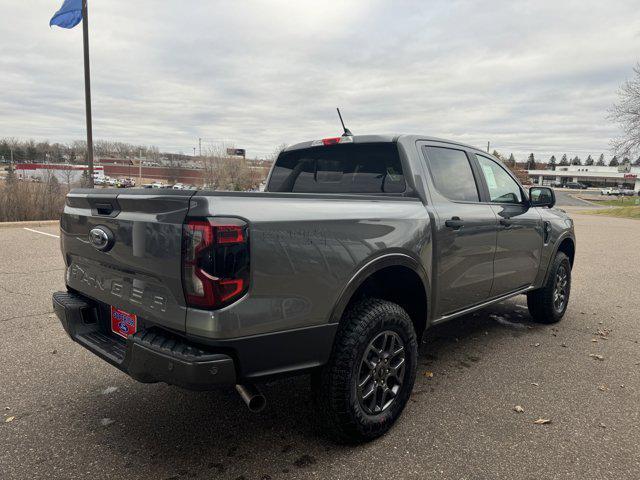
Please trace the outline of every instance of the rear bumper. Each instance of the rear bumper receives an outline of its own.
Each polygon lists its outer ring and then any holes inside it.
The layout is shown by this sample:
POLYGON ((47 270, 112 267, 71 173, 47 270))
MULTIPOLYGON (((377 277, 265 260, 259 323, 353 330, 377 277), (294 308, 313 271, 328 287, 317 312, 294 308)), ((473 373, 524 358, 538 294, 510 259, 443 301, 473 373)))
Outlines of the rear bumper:
POLYGON ((330 356, 338 324, 329 324, 267 334, 220 340, 191 336, 181 336, 156 328, 139 331, 125 340, 110 332, 105 321, 100 318, 101 303, 82 295, 71 292, 58 292, 53 295, 53 307, 65 330, 73 340, 135 379, 144 383, 163 382, 194 390, 205 390, 213 388, 217 385, 250 382, 276 376, 301 373, 325 364, 330 356))
POLYGON ((104 330, 99 318, 97 306, 85 297, 69 292, 58 292, 53 295, 53 307, 65 330, 73 340, 135 379, 145 383, 163 382, 194 390, 206 390, 217 385, 236 383, 236 367, 233 358, 223 353, 215 353, 159 331, 140 331, 124 340, 104 330))

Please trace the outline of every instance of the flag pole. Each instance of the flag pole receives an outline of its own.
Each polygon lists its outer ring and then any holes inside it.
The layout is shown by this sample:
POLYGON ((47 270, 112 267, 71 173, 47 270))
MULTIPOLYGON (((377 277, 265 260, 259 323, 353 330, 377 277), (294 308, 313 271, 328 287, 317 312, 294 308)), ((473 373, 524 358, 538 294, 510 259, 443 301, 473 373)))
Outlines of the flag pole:
POLYGON ((82 0, 83 36, 84 64, 85 88, 86 117, 87 139, 87 156, 89 172, 89 188, 94 188, 94 168, 93 149, 92 126, 91 100, 90 79, 89 45, 88 30, 88 15, 87 0, 82 0))

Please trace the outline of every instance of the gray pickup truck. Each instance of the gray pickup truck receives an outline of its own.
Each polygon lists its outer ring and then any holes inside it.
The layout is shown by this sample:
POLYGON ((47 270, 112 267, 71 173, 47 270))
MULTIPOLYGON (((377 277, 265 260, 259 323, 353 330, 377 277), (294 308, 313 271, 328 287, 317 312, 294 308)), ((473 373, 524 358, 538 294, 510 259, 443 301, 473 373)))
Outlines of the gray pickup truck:
POLYGON ((250 408, 258 411, 266 402, 254 383, 281 375, 311 373, 317 408, 333 438, 350 442, 366 441, 384 434, 402 413, 415 381, 419 342, 427 328, 519 294, 526 294, 532 320, 549 324, 563 318, 569 298, 575 241, 572 219, 556 208, 553 190, 537 186, 525 191, 511 172, 492 156, 464 144, 422 136, 344 136, 291 145, 279 155, 270 173, 265 192, 235 192, 167 190, 74 190, 68 195, 61 221, 61 246, 66 266, 66 291, 53 294, 53 306, 70 338, 140 382, 164 382, 190 389, 209 389, 221 384, 234 385, 250 408))

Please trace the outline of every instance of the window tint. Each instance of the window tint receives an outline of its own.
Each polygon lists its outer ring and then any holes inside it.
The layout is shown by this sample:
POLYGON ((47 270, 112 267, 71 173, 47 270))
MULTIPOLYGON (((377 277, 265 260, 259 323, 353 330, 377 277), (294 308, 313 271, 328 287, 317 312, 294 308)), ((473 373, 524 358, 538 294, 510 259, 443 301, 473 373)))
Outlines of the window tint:
POLYGON ((478 191, 471 167, 467 157, 464 151, 447 148, 426 146, 424 149, 428 157, 429 167, 436 189, 447 198, 454 201, 468 201, 475 202, 479 201, 478 191))
POLYGON ((522 203, 522 198, 521 189, 515 180, 496 162, 484 156, 476 155, 488 187, 490 200, 497 203, 522 203))
POLYGON ((282 153, 278 158, 271 177, 267 191, 278 192, 333 193, 400 193, 405 191, 405 181, 397 148, 394 143, 372 143, 370 144, 342 144, 326 146, 319 146, 282 153))

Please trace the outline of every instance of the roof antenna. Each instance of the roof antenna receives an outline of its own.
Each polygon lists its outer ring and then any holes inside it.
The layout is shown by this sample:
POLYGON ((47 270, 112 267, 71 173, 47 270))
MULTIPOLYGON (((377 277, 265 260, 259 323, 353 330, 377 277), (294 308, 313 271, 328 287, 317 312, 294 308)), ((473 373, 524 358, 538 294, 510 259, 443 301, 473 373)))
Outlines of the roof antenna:
POLYGON ((343 128, 344 132, 342 135, 343 137, 346 136, 353 136, 353 135, 349 129, 345 127, 345 125, 341 115, 340 109, 338 108, 337 107, 337 112, 343 128))

